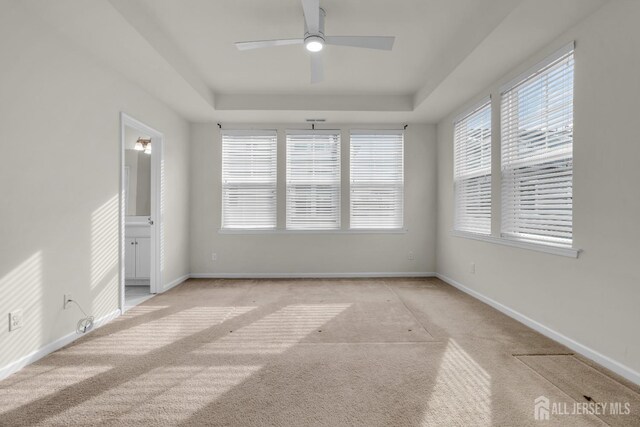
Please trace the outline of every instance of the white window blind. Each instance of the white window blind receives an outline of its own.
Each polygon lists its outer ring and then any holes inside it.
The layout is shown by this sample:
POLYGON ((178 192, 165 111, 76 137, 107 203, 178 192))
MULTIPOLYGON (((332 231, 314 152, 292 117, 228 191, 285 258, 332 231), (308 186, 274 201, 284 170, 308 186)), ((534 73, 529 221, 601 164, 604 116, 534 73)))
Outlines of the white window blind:
POLYGON ((276 187, 277 135, 275 131, 223 131, 222 139, 222 229, 276 229, 276 187))
POLYGON ((502 236, 520 240, 566 247, 571 247, 572 243, 573 92, 574 58, 572 45, 555 55, 527 77, 504 92, 501 105, 502 148, 502 236))
POLYGON ((481 105, 459 119, 455 121, 454 128, 454 230, 471 232, 487 235, 491 233, 491 107, 490 99, 486 99, 481 105))
POLYGON ((350 227, 354 229, 395 229, 402 228, 403 224, 404 176, 403 170, 404 158, 404 136, 402 131, 352 131, 350 141, 350 177, 351 181, 350 196, 350 227))
POLYGON ((287 172, 286 228, 293 230, 323 230, 340 228, 340 131, 312 130, 306 131, 288 131, 286 144, 287 148, 287 172))

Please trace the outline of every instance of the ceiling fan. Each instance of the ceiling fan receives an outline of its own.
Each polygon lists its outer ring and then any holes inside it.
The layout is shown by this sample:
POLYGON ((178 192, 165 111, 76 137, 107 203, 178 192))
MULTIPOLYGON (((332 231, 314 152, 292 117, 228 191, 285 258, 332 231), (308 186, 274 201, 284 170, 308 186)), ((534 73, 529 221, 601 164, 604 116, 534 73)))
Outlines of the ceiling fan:
POLYGON ((247 50, 261 48, 300 44, 304 44, 306 48, 311 54, 311 83, 317 83, 323 81, 323 67, 322 58, 319 53, 325 45, 335 45, 385 50, 391 50, 394 43, 395 37, 379 36, 326 36, 324 31, 325 11, 320 7, 319 0, 301 0, 305 19, 304 38, 251 41, 234 43, 239 50, 247 50))

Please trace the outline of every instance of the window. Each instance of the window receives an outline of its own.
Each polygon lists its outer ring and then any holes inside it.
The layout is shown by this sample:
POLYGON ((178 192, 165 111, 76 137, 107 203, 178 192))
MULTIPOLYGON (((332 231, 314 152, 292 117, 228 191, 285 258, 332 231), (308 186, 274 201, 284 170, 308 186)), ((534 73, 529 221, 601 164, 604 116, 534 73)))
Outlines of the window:
POLYGON ((327 230, 340 228, 340 131, 313 130, 315 131, 287 131, 287 171, 286 228, 293 230, 327 230))
POLYGON ((275 131, 223 131, 222 136, 222 229, 276 229, 276 183, 277 135, 275 131))
POLYGON ((402 228, 403 222, 404 177, 403 172, 404 154, 403 131, 352 131, 350 143, 350 176, 351 180, 350 205, 350 227, 354 229, 395 229, 402 228))
POLYGON ((486 99, 481 105, 454 122, 454 226, 454 230, 483 234, 491 234, 491 106, 490 99, 486 99))
POLYGON ((549 59, 526 77, 503 92, 501 105, 502 151, 502 235, 507 238, 566 247, 572 246, 573 90, 574 57, 572 44, 549 59))

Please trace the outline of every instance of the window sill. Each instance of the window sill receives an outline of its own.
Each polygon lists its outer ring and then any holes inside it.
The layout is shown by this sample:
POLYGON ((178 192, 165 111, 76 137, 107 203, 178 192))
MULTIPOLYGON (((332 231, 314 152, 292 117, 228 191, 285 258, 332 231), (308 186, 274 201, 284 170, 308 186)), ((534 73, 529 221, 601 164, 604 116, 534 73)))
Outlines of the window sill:
POLYGON ((264 234, 271 235, 275 234, 279 235, 288 234, 362 234, 406 234, 408 230, 404 228, 400 229, 348 229, 344 230, 340 229, 334 230, 288 230, 278 229, 274 230, 248 229, 219 229, 218 234, 264 234))
POLYGON ((513 247, 547 253, 573 258, 578 258, 579 254, 581 250, 573 248, 566 248, 549 245, 539 244, 526 242, 505 238, 460 231, 452 230, 450 234, 455 237, 465 238, 513 247))

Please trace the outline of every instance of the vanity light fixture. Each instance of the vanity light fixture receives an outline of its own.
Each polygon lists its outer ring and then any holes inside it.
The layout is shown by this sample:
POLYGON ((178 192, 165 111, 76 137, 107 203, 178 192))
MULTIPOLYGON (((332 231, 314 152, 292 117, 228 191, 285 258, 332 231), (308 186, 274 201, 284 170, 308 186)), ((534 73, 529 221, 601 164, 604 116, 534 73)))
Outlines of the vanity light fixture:
POLYGON ((146 139, 142 137, 138 138, 134 146, 134 149, 138 151, 142 151, 146 154, 151 154, 151 139, 146 139))

